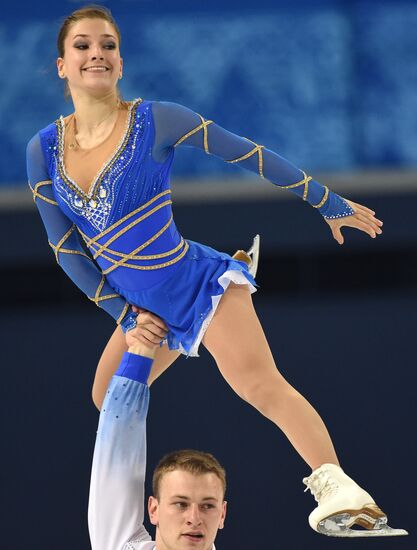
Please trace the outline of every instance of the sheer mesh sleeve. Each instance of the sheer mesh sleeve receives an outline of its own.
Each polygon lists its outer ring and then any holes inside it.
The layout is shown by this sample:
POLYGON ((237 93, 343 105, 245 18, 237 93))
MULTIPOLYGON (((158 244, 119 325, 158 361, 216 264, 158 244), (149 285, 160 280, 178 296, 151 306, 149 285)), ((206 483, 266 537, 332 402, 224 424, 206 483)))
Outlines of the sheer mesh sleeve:
POLYGON ((82 247, 80 238, 76 227, 72 222, 62 211, 56 202, 51 182, 44 158, 39 136, 37 134, 29 143, 27 149, 27 170, 30 187, 48 236, 49 244, 53 250, 58 263, 75 284, 93 301, 111 315, 122 327, 124 331, 134 326, 136 316, 124 299, 114 291, 91 258, 82 247))
POLYGON ((336 218, 343 217, 353 214, 353 210, 345 200, 317 182, 301 170, 276 153, 246 138, 238 136, 226 130, 210 120, 206 120, 200 115, 180 105, 166 102, 154 102, 152 106, 156 129, 155 142, 153 154, 156 160, 162 161, 171 148, 181 145, 193 146, 205 150, 206 153, 215 155, 230 163, 237 164, 266 178, 279 187, 290 190, 307 201, 326 218, 336 218))

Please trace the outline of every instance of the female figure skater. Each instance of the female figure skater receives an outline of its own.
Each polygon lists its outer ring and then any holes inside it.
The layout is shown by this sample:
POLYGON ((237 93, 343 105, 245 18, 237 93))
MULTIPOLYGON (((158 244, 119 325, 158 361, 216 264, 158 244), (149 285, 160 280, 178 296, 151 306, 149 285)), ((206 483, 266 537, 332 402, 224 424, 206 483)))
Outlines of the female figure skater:
POLYGON ((405 534, 386 527, 386 517, 371 497, 342 471, 326 427, 317 412, 283 377, 278 371, 251 300, 256 284, 246 264, 198 243, 182 239, 172 218, 169 179, 175 148, 181 145, 194 146, 258 173, 280 187, 289 189, 307 201, 322 214, 337 242, 343 244, 341 226, 355 227, 375 238, 381 231, 382 222, 368 208, 339 197, 275 153, 245 138, 238 137, 181 105, 137 99, 129 102, 120 100, 117 84, 123 73, 123 63, 120 53, 120 32, 109 11, 99 6, 88 6, 74 12, 64 21, 58 36, 58 76, 65 80, 74 105, 74 113, 51 124, 36 134, 28 144, 27 159, 29 183, 58 263, 89 298, 112 315, 119 326, 110 340, 99 368, 94 389, 96 403, 100 405, 104 388, 126 348, 136 343, 134 351, 143 356, 154 356, 152 380, 163 371, 182 353, 195 357, 202 341, 213 356, 223 376, 236 392, 280 428, 313 471, 304 481, 319 503, 309 518, 310 526, 321 533, 343 536, 405 534), (138 325, 135 311, 130 304, 148 311, 138 325), (356 531, 349 529, 355 522, 368 530, 356 531), (165 335, 166 345, 153 347, 165 335), (90 251, 90 256, 81 244, 80 235, 90 251))

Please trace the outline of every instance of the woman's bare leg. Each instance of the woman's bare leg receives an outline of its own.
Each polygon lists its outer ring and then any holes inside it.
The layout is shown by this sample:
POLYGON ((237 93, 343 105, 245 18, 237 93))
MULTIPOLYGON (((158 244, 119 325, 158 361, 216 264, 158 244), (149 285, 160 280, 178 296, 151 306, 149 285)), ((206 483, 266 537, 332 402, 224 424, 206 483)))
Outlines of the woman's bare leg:
POLYGON ((313 470, 325 463, 339 464, 331 439, 321 418, 307 400, 290 385, 278 371, 262 328, 253 306, 248 286, 231 284, 226 291, 206 332, 203 342, 214 358, 222 375, 238 395, 251 404, 281 429, 301 456, 313 470))
MULTIPOLYGON (((103 352, 98 364, 92 390, 92 399, 97 408, 100 409, 110 381, 114 373, 117 369, 124 353, 128 350, 125 337, 120 327, 117 327, 108 342, 103 352)), ((169 350, 167 344, 156 348, 155 356, 148 382, 149 386, 180 356, 180 352, 169 350)))

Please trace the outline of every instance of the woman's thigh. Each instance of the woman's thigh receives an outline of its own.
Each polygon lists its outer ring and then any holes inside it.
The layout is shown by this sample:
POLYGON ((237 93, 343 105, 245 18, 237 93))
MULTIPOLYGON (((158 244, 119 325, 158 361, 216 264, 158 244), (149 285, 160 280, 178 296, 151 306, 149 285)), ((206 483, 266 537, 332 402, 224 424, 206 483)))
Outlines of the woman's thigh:
MULTIPOLYGON (((114 373, 117 369, 123 356, 123 353, 127 351, 127 347, 124 335, 120 327, 117 327, 110 338, 102 354, 98 364, 92 390, 92 397, 96 406, 100 409, 102 403, 110 381, 114 373)), ((174 350, 170 350, 166 344, 157 348, 148 383, 150 385, 177 359, 180 353, 174 350)))
POLYGON ((281 382, 283 388, 287 387, 287 382, 277 369, 273 356, 264 332, 253 305, 248 286, 242 285, 230 284, 221 300, 214 316, 205 334, 203 341, 205 346, 214 358, 220 371, 228 383, 241 395, 254 386, 270 381, 276 384, 281 382))

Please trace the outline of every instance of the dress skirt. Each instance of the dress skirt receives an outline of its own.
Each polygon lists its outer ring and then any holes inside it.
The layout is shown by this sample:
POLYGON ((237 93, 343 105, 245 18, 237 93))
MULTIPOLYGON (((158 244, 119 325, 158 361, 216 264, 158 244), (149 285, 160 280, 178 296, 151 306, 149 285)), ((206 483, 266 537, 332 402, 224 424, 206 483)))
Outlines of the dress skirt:
POLYGON ((221 299, 230 282, 248 285, 251 293, 256 291, 256 284, 245 263, 233 259, 230 255, 193 241, 188 240, 189 248, 177 270, 164 280, 147 289, 138 291, 127 290, 122 288, 115 288, 129 303, 147 310, 162 318, 169 330, 166 339, 169 349, 179 351, 188 356, 198 356, 198 348, 221 299))

